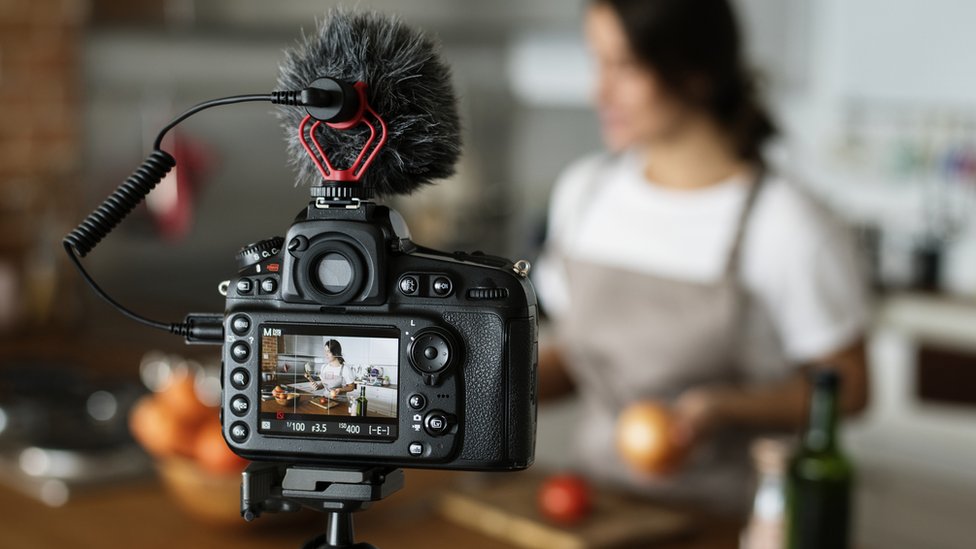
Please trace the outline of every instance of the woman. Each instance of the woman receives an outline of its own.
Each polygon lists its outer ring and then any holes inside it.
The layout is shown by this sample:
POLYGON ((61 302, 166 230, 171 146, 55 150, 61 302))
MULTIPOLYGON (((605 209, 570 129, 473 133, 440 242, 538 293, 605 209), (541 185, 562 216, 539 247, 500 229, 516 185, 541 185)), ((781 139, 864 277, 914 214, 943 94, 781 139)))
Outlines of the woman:
MULTIPOLYGON (((328 389, 330 398, 334 399, 338 396, 355 390, 354 376, 345 365, 340 343, 333 339, 327 339, 324 344, 323 362, 319 371, 319 377, 324 388, 328 389)), ((312 381, 311 375, 306 374, 306 378, 312 381)))
POLYGON ((598 70, 595 101, 608 153, 582 159, 567 169, 557 184, 550 208, 549 237, 535 275, 540 301, 554 320, 554 340, 540 351, 540 397, 549 399, 576 390, 584 403, 578 453, 581 467, 593 477, 659 495, 697 499, 740 510, 748 500, 749 466, 745 450, 750 433, 760 429, 793 429, 804 423, 806 384, 801 367, 814 364, 838 369, 843 376, 842 408, 850 414, 865 407, 868 386, 862 338, 869 312, 851 237, 816 202, 766 166, 760 150, 775 131, 744 66, 736 20, 727 0, 593 0, 587 7, 584 30, 598 70), (687 450, 687 459, 677 473, 656 477, 631 470, 615 452, 615 418, 623 406, 650 400, 670 406, 677 426, 674 444, 687 450))

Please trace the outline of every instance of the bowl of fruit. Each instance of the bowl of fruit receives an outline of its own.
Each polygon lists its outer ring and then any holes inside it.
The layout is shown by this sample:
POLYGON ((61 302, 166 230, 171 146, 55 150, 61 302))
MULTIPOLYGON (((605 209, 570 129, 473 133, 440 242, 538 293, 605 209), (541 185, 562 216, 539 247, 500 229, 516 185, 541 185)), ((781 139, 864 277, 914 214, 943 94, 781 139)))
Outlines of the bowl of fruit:
MULTIPOLYGON (((154 358, 157 363, 165 362, 164 374, 154 373, 146 384, 154 392, 142 397, 130 412, 129 422, 132 435, 152 457, 167 492, 192 516, 212 524, 242 523, 239 501, 241 474, 248 462, 233 453, 224 440, 219 419, 219 379, 217 374, 192 363, 165 358, 154 358)), ((148 380, 144 370, 143 380, 148 380)))
POLYGON ((278 385, 272 390, 272 395, 276 403, 282 406, 286 406, 290 404, 298 395, 292 392, 291 393, 286 390, 279 385, 278 385))

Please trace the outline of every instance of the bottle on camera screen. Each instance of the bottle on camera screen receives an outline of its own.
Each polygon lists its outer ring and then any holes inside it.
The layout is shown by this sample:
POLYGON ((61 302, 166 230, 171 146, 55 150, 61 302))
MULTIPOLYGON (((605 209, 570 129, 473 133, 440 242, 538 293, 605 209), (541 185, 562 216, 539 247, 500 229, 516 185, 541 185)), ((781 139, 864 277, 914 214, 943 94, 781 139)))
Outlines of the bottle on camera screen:
POLYGON ((365 395, 365 386, 360 386, 360 396, 356 400, 356 416, 367 416, 367 399, 365 395))

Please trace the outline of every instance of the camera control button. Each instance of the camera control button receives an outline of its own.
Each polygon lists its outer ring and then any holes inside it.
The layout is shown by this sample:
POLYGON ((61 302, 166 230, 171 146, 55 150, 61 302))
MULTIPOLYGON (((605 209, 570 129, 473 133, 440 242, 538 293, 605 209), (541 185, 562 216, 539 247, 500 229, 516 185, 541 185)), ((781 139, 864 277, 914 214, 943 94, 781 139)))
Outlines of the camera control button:
POLYGON ((406 295, 415 295, 419 289, 419 283, 417 277, 410 275, 406 275, 399 280, 399 288, 401 292, 406 295))
POLYGON ((233 413, 238 416, 242 416, 246 414, 250 407, 249 401, 246 397, 238 395, 233 398, 230 403, 230 407, 233 413))
POLYGON ((267 278, 262 280, 260 284, 261 292, 265 294, 269 294, 274 293, 277 289, 277 281, 273 278, 267 278))
POLYGON ((424 395, 420 394, 411 394, 408 400, 408 404, 411 408, 415 410, 419 410, 423 409, 426 405, 426 399, 424 395))
POLYGON ((423 443, 419 442, 411 442, 408 449, 410 455, 415 456, 421 456, 424 452, 424 447, 423 443))
POLYGON ((449 344, 445 338, 438 333, 431 333, 427 332, 418 336, 412 344, 410 357, 417 368, 426 373, 434 373, 438 372, 446 367, 451 357, 451 349, 449 344))
POLYGON ((432 283, 432 289, 434 294, 440 297, 445 297, 449 295, 453 288, 452 282, 448 277, 440 276, 434 279, 432 283))
POLYGON ((233 441, 238 442, 238 443, 243 442, 248 438, 249 432, 247 425, 241 422, 237 422, 232 425, 230 429, 230 435, 233 441))
POLYGON ((434 411, 427 414, 424 420, 424 425, 427 432, 435 437, 446 433, 450 426, 449 423, 448 418, 445 413, 438 411, 434 411))
POLYGON ((251 280, 247 278, 242 278, 237 281, 236 286, 237 293, 240 295, 246 295, 251 293, 253 289, 253 284, 251 280))
POLYGON ((246 315, 240 314, 235 316, 232 320, 231 324, 231 328, 234 333, 240 335, 244 335, 249 331, 251 323, 249 318, 246 315))
POLYGON ((249 375, 247 371, 243 369, 239 368, 234 370, 231 374, 230 379, 231 384, 235 389, 242 390, 246 388, 249 382, 249 375))
POLYGON ((231 354, 235 361, 240 362, 245 362, 250 356, 250 349, 246 342, 238 341, 231 346, 231 354))

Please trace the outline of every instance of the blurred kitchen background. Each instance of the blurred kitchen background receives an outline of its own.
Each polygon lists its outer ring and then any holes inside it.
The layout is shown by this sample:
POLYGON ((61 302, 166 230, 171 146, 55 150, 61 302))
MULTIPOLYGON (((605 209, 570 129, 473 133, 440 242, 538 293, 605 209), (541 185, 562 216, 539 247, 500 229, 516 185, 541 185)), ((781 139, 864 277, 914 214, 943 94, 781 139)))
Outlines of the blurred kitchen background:
MULTIPOLYGON (((876 322, 871 338, 872 400, 868 413, 847 427, 848 446, 859 467, 858 537, 866 548, 970 548, 976 493, 976 225, 976 36, 976 2, 960 0, 738 0, 752 58, 785 134, 771 152, 777 165, 808 186, 858 229, 877 296, 876 322)), ((181 352, 181 341, 144 336, 92 296, 66 262, 59 240, 143 160, 159 127, 183 108, 212 97, 273 90, 281 53, 334 2, 318 0, 89 0, 0 0, 0 347, 8 349, 37 334, 87 334, 109 348, 117 338, 169 352, 181 352)), ((355 4, 392 12, 438 36, 455 75, 464 126, 465 152, 456 177, 397 202, 420 243, 444 249, 469 249, 532 259, 538 250, 550 187, 566 163, 600 147, 595 117, 588 106, 589 65, 580 35, 582 0, 495 0, 489 3, 448 0, 372 0, 355 4)), ((180 176, 169 180, 85 262, 115 297, 154 317, 178 317, 187 311, 220 310, 217 283, 234 273, 234 252, 246 243, 283 233, 306 200, 307 190, 294 187, 280 131, 268 105, 252 104, 210 111, 182 125, 172 146, 181 164, 180 176)), ((539 433, 539 462, 561 464, 575 407, 571 403, 543 411, 539 433)), ((0 440, 9 421, 0 408, 0 440)))

